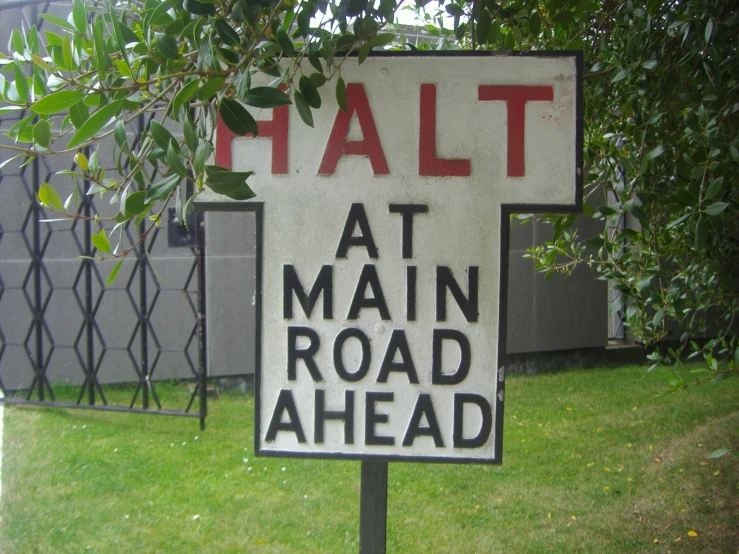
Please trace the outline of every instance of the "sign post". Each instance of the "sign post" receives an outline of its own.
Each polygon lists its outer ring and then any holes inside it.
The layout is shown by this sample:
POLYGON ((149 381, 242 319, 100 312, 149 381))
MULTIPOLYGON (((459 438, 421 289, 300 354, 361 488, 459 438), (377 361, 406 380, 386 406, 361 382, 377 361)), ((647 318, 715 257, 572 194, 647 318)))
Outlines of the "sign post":
POLYGON ((205 192, 199 199, 200 209, 249 210, 256 212, 257 250, 256 454, 265 456, 362 459, 362 551, 372 551, 367 533, 381 534, 384 546, 386 498, 387 461, 501 464, 504 393, 504 367, 509 214, 519 212, 577 212, 582 205, 582 57, 576 52, 538 52, 513 55, 482 53, 449 56, 383 55, 370 57, 359 67, 356 59, 346 60, 340 72, 346 84, 347 112, 338 109, 331 86, 323 86, 323 107, 314 114, 314 128, 305 127, 293 106, 252 112, 259 121, 258 137, 236 137, 222 124, 217 129, 216 164, 230 169, 255 172, 249 181, 258 198, 238 203, 205 192), (370 497, 365 493, 384 487, 385 494, 370 497))

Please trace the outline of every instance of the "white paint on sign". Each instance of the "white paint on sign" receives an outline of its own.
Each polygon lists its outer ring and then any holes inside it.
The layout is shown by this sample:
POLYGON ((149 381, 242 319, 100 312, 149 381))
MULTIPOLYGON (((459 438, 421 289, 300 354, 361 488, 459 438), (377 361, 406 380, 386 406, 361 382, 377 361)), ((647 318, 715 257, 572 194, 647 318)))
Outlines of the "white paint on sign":
MULTIPOLYGON (((323 107, 314 113, 315 128, 304 126, 294 107, 251 112, 262 121, 258 138, 235 137, 219 126, 216 161, 235 170, 255 170, 249 182, 258 196, 254 201, 233 204, 235 210, 246 205, 257 210, 261 241, 259 286, 260 346, 257 362, 257 453, 267 455, 404 459, 421 461, 500 462, 504 378, 499 378, 502 265, 506 260, 507 205, 522 211, 573 211, 579 207, 581 129, 578 125, 581 71, 577 54, 544 54, 529 56, 461 56, 449 57, 385 56, 368 58, 360 68, 352 58, 342 66, 349 111, 338 110, 330 84, 322 88, 323 107)), ((222 197, 205 194, 199 199, 202 209, 225 209, 222 197)))

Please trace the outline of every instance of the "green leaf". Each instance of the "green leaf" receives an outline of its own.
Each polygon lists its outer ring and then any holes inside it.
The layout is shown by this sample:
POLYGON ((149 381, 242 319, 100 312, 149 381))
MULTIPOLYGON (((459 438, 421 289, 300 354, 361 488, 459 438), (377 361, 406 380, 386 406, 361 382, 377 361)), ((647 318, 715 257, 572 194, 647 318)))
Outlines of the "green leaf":
POLYGON ((242 136, 251 133, 255 136, 258 134, 258 126, 252 115, 237 101, 226 98, 221 99, 219 113, 222 120, 229 129, 237 135, 242 136))
MULTIPOLYGON (((152 120, 150 123, 149 132, 156 145, 163 151, 166 152, 169 147, 170 143, 177 143, 172 134, 161 124, 157 120, 152 120)), ((175 147, 179 150, 179 146, 175 147)))
POLYGON ((646 69, 651 70, 657 68, 658 64, 657 60, 647 60, 641 63, 641 65, 646 69))
POLYGON ((126 53, 126 41, 123 35, 122 27, 119 18, 114 9, 112 1, 109 5, 109 14, 113 26, 115 39, 121 55, 123 59, 118 61, 119 63, 122 61, 128 75, 133 79, 133 72, 128 60, 126 53))
POLYGON ((173 174, 164 178, 158 183, 149 188, 146 192, 145 202, 148 203, 167 197, 178 185, 182 178, 180 175, 173 174))
POLYGON ((108 240, 105 236, 105 229, 102 229, 99 234, 92 234, 91 238, 93 244, 98 251, 105 253, 111 253, 111 248, 110 244, 108 240))
POLYGON ((55 15, 47 13, 40 13, 39 17, 51 23, 68 30, 74 32, 76 31, 76 28, 71 24, 65 20, 55 15))
POLYGON ((74 26, 81 35, 86 36, 87 18, 87 11, 84 5, 81 0, 74 0, 72 12, 74 26))
POLYGON ((176 59, 180 57, 177 41, 173 36, 162 33, 156 33, 155 36, 157 49, 162 55, 168 59, 176 59))
POLYGON ((293 45, 285 30, 281 26, 276 33, 276 37, 279 45, 284 54, 289 57, 293 57, 295 54, 295 50, 293 45))
POLYGON ((692 213, 688 213, 671 222, 666 228, 666 230, 668 230, 676 227, 693 215, 692 213))
POLYGON ((707 45, 710 41, 713 34, 714 26, 714 22, 713 18, 709 18, 708 22, 707 22, 705 27, 704 36, 707 45))
POLYGON ((290 98, 282 91, 276 88, 270 87, 256 87, 249 90, 243 100, 245 104, 259 108, 274 108, 291 104, 290 98))
POLYGON ((198 146, 198 138, 195 126, 192 121, 188 118, 186 118, 183 125, 183 132, 185 140, 185 143, 190 151, 191 154, 195 152, 198 146))
POLYGON ((118 147, 127 152, 128 148, 126 130, 124 121, 121 119, 116 122, 114 129, 114 138, 116 143, 118 147))
POLYGON ((33 134, 34 142, 40 146, 47 149, 49 148, 51 136, 50 127, 48 121, 44 119, 40 119, 36 124, 33 129, 33 134))
POLYGON ((586 239, 583 241, 586 245, 592 248, 601 248, 604 244, 604 240, 601 235, 597 235, 586 239))
POLYGON ((612 80, 613 83, 618 82, 626 78, 630 73, 630 69, 626 68, 628 69, 621 70, 612 80))
POLYGON ((28 83, 27 78, 18 62, 13 64, 13 68, 15 76, 15 83, 16 89, 19 99, 23 102, 27 102, 29 98, 28 83))
POLYGON ((325 76, 321 73, 313 72, 309 77, 309 78, 313 83, 315 86, 319 88, 325 84, 327 80, 325 76))
POLYGON ((530 33, 534 36, 538 36, 541 28, 541 18, 537 12, 533 12, 529 18, 529 29, 530 33))
POLYGON ((216 9, 215 5, 208 3, 203 3, 196 0, 184 0, 183 6, 185 10, 195 15, 204 16, 208 15, 212 15, 216 13, 216 9))
POLYGON ((98 70, 100 81, 104 83, 107 76, 107 67, 110 62, 105 45, 103 23, 103 19, 99 17, 94 20, 92 27, 94 43, 95 59, 95 63, 98 70))
POLYGON ((57 193, 48 183, 44 182, 39 189, 38 194, 38 199, 41 204, 47 207, 49 207, 59 212, 65 212, 60 196, 57 193))
POLYGON ((304 123, 311 127, 314 127, 313 117, 311 111, 310 107, 307 101, 303 95, 298 91, 294 91, 295 104, 299 114, 304 123))
POLYGON ((125 213, 123 214, 127 219, 135 215, 148 211, 146 199, 146 191, 137 191, 128 195, 125 200, 125 207, 124 205, 125 213))
POLYGON ((90 139, 106 125, 110 119, 114 117, 119 113, 123 100, 118 100, 102 107, 95 112, 78 130, 67 145, 67 149, 77 147, 90 139))
POLYGON ((607 66, 606 62, 601 60, 596 63, 590 68, 590 72, 598 72, 603 71, 606 67, 607 66))
POLYGON ((340 75, 337 80, 336 87, 336 95, 337 103, 341 110, 345 112, 348 112, 346 90, 346 86, 345 82, 340 75))
POLYGON ((237 200, 246 200, 255 196, 255 195, 245 182, 253 172, 234 172, 218 166, 205 166, 207 176, 206 185, 218 194, 221 194, 237 200))
POLYGON ((716 459, 722 457, 727 454, 731 452, 731 450, 729 449, 723 448, 714 451, 706 458, 709 459, 716 459))
POLYGON ((323 73, 323 68, 319 56, 317 52, 312 52, 308 54, 308 59, 311 64, 319 73, 323 73))
POLYGON ((198 100, 207 100, 215 94, 222 89, 226 81, 224 77, 213 77, 203 84, 198 93, 198 100))
POLYGON ((319 109, 321 106, 321 97, 316 86, 308 77, 304 75, 299 79, 299 88, 301 93, 304 97, 310 107, 314 109, 319 109))
POLYGON ((663 318, 665 313, 665 310, 666 309, 662 308, 656 312, 654 316, 652 321, 652 325, 656 328, 661 322, 663 318))
POLYGON ((717 202, 712 204, 706 208, 705 213, 710 216, 715 216, 720 214, 728 207, 728 203, 724 202, 717 202))
POLYGON ((106 281, 106 286, 111 285, 116 279, 118 275, 122 265, 124 259, 120 259, 114 266, 106 281))
POLYGON ((707 237, 708 233, 707 224, 703 215, 700 215, 696 223, 695 230, 695 247, 699 249, 704 249, 707 244, 707 237))
POLYGON ((34 63, 39 67, 44 70, 49 72, 53 72, 52 68, 51 68, 45 60, 38 55, 36 54, 31 54, 31 58, 34 63))
POLYGON ((3 161, 4 162, 0 162, 0 170, 13 161, 25 155, 21 154, 18 154, 20 155, 15 156, 3 161))
POLYGON ((184 178, 189 178, 189 174, 186 167, 183 162, 178 151, 174 147, 174 143, 171 142, 168 147, 166 156, 167 164, 172 171, 184 178))
POLYGON ((89 161, 86 155, 82 152, 77 152, 74 158, 75 163, 82 171, 87 172, 89 167, 89 161))
POLYGON ((213 146, 207 142, 201 142, 198 146, 195 152, 193 163, 193 167, 197 176, 202 175, 205 170, 205 164, 213 153, 213 146))
POLYGON ((78 103, 84 97, 84 93, 80 91, 59 91, 48 95, 38 100, 30 107, 31 111, 40 115, 49 115, 61 112, 78 103))
POLYGON ((78 129, 88 120, 89 116, 89 111, 87 107, 82 100, 80 101, 70 107, 69 112, 70 118, 74 127, 78 129))
POLYGON ((650 160, 655 158, 659 156, 666 151, 664 145, 660 144, 648 153, 647 152, 646 158, 650 160))
POLYGON ((218 18, 215 22, 215 26, 219 36, 225 44, 232 46, 238 46, 241 42, 239 35, 225 20, 218 18))
POLYGON ((172 112, 177 118, 183 106, 197 94, 200 81, 196 79, 186 84, 178 91, 173 100, 172 106, 172 112))
POLYGON ((713 180, 709 186, 706 190, 703 197, 707 200, 709 200, 717 196, 722 189, 723 185, 723 175, 713 180))

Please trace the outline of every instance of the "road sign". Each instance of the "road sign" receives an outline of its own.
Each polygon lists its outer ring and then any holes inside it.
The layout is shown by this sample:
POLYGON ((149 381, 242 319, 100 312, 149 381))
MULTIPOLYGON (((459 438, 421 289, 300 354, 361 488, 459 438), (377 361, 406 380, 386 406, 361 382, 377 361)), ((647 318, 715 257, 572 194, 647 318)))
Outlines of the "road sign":
POLYGON ((505 313, 509 214, 517 212, 574 212, 582 207, 582 58, 574 52, 512 54, 481 54, 445 56, 387 55, 369 57, 360 67, 355 57, 345 62, 340 72, 347 85, 347 112, 338 109, 331 83, 321 88, 323 107, 313 112, 314 128, 304 125, 294 106, 251 112, 259 121, 259 137, 236 137, 222 124, 217 129, 216 164, 236 170, 255 170, 249 182, 257 196, 253 201, 231 202, 207 193, 198 200, 201 209, 245 209, 257 212, 257 259, 256 452, 261 455, 418 461, 501 463, 504 390, 505 313))

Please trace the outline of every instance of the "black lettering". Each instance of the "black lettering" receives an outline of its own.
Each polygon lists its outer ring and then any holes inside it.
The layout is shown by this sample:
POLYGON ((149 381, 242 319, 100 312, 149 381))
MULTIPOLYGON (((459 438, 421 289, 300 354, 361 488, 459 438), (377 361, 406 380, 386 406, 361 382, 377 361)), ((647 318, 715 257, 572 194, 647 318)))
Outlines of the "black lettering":
POLYGON ((448 289, 468 322, 478 322, 478 266, 470 266, 468 273, 468 295, 466 298, 453 276, 451 269, 445 266, 437 266, 436 285, 436 320, 440 322, 447 320, 446 300, 446 290, 448 289))
POLYGON ((319 296, 323 291, 323 319, 333 319, 333 297, 332 293, 333 273, 331 265, 323 265, 308 295, 307 296, 299 280, 293 265, 283 265, 283 318, 288 319, 293 319, 293 292, 297 298, 306 316, 310 317, 319 296))
POLYGON ((409 382, 415 384, 419 383, 418 378, 405 333, 401 328, 393 330, 378 376, 377 382, 382 383, 386 383, 390 372, 401 372, 407 374, 409 382), (397 352, 400 353, 401 360, 397 362, 394 361, 397 352))
POLYGON ((359 277, 357 285, 350 307, 347 319, 352 320, 358 319, 360 310, 366 308, 375 308, 379 310, 380 315, 383 320, 391 320, 390 315, 379 280, 375 265, 365 264, 359 277), (368 298, 365 295, 368 284, 372 292, 372 297, 368 298))
POLYGON ((430 394, 419 394, 418 399, 402 444, 404 446, 412 446, 415 439, 420 436, 429 436, 433 438, 436 447, 443 447, 444 445, 440 430, 431 398, 430 394), (425 416, 428 425, 424 427, 419 426, 423 416, 425 416))
POLYGON ((402 216, 402 257, 405 259, 411 259, 413 255, 413 214, 428 213, 428 206, 419 204, 390 204, 389 209, 390 213, 400 213, 402 216))
POLYGON ((302 359, 310 374, 314 381, 318 382, 323 381, 322 376, 313 357, 317 352, 320 346, 320 339, 316 331, 308 327, 296 326, 288 326, 288 343, 287 362, 288 380, 292 381, 296 380, 297 368, 297 363, 298 359, 302 359), (304 349, 297 349, 298 337, 306 337, 310 343, 308 347, 304 349))
POLYGON ((417 269, 415 266, 408 266, 406 271, 407 283, 407 304, 406 309, 407 317, 407 321, 416 321, 416 297, 417 269))
POLYGON ((345 390, 345 411, 330 411, 325 409, 325 391, 322 389, 316 389, 315 393, 314 442, 321 445, 324 441, 324 429, 326 420, 335 420, 344 422, 344 444, 354 444, 354 390, 345 390))
POLYGON ((369 369, 371 358, 370 340, 359 328, 346 328, 339 332, 334 341, 333 356, 334 366, 337 374, 344 380, 350 382, 355 382, 360 380, 365 377, 369 369), (343 349, 344 343, 350 338, 355 338, 360 341, 362 352, 362 356, 357 371, 351 373, 347 371, 343 361, 343 349))
POLYGON ((301 425, 291 390, 287 389, 282 389, 279 394, 275 408, 265 439, 268 442, 274 442, 277 432, 282 431, 291 432, 295 434, 299 443, 305 443, 306 439, 301 425), (287 411, 288 421, 282 422, 282 416, 287 411))
POLYGON ((478 395, 466 393, 454 393, 454 400, 453 444, 455 448, 477 448, 483 446, 488 440, 492 427, 492 411, 490 405, 484 397, 478 395), (474 404, 478 406, 480 410, 482 418, 482 423, 479 432, 475 437, 469 438, 464 438, 464 408, 465 404, 474 404))
POLYGON ((347 258, 348 248, 355 246, 361 246, 365 247, 370 258, 374 259, 378 259, 378 251, 372 236, 368 220, 362 203, 355 203, 351 206, 337 250, 336 258, 347 258), (360 236, 353 236, 354 230, 358 223, 361 234, 360 236))
POLYGON ((386 413, 376 413, 376 402, 392 402, 394 399, 394 392, 366 392, 365 419, 365 445, 393 446, 395 442, 394 436, 379 436, 375 434, 375 425, 379 423, 388 423, 390 416, 386 413))
POLYGON ((461 383, 468 375, 471 364, 471 350, 469 340, 462 332, 452 329, 435 329, 433 333, 432 356, 432 384, 437 385, 452 385, 461 383), (461 358, 457 370, 453 373, 443 373, 442 369, 442 346, 444 340, 453 340, 459 345, 461 358))

